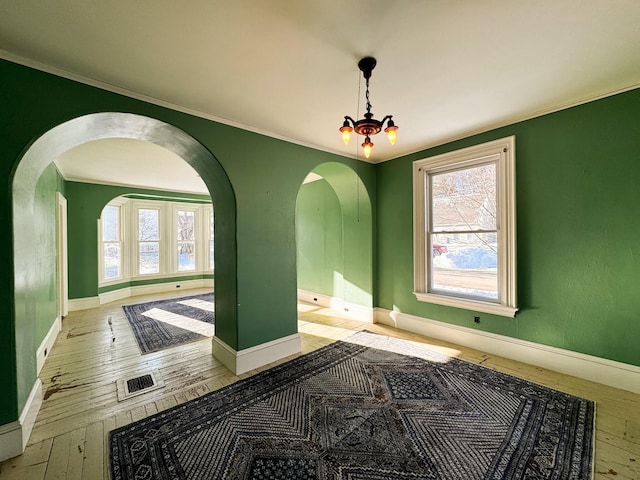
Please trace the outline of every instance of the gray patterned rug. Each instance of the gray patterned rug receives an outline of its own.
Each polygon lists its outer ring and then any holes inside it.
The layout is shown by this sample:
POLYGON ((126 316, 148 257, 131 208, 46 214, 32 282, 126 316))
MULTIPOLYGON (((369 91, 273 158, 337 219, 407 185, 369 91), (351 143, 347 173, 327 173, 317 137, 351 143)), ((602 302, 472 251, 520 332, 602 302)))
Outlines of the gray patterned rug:
POLYGON ((213 336, 214 323, 213 302, 213 293, 202 294, 123 306, 124 311, 140 348, 143 354, 157 351, 213 336))
POLYGON ((361 333, 247 378, 222 389, 110 432, 110 464, 112 479, 260 479, 283 480, 307 479, 392 480, 423 479, 461 480, 536 479, 582 480, 591 479, 594 423, 594 403, 434 352, 404 341, 365 332, 361 333))

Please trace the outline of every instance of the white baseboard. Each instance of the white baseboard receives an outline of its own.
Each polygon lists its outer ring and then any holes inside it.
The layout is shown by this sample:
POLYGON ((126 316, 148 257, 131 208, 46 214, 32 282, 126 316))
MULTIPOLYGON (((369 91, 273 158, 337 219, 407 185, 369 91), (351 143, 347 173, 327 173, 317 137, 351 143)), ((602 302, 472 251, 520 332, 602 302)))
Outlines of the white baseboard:
POLYGON ((285 337, 242 350, 236 351, 217 337, 213 337, 212 347, 213 355, 225 365, 230 370, 236 375, 240 375, 247 372, 297 353, 301 352, 301 340, 299 334, 294 334, 289 336, 285 337))
POLYGON ((127 287, 99 294, 97 297, 88 297, 69 300, 69 311, 74 311, 95 308, 107 303, 128 298, 132 296, 161 293, 172 291, 186 290, 198 288, 214 288, 214 279, 197 279, 193 280, 160 283, 127 287))
POLYGON ((370 307, 367 307, 347 302, 342 299, 300 289, 298 289, 298 299, 305 302, 322 306, 333 310, 356 320, 370 323, 374 323, 374 309, 370 307))
POLYGON ((37 378, 21 414, 18 420, 5 425, 0 426, 0 462, 22 454, 27 444, 42 403, 42 384, 41 379, 37 378))
POLYGON ((46 359, 46 357, 50 352, 56 339, 58 333, 61 329, 61 322, 60 317, 56 317, 54 321, 47 334, 41 343, 36 352, 36 358, 37 374, 38 376, 46 359))
POLYGON ((73 311, 83 310, 87 309, 96 308, 100 306, 100 300, 98 296, 94 297, 89 297, 73 299, 68 299, 68 309, 70 312, 73 311))
POLYGON ((17 420, 13 422, 0 426, 0 462, 19 455, 23 453, 22 446, 22 429, 20 424, 17 420))
POLYGON ((133 296, 161 293, 199 288, 205 288, 209 287, 213 288, 214 284, 213 279, 196 279, 194 280, 181 281, 173 282, 157 283, 146 285, 133 286, 99 294, 100 305, 127 298, 133 296))
POLYGON ((400 329, 461 345, 580 378, 640 394, 640 367, 554 347, 472 329, 399 312, 376 308, 375 313, 376 322, 396 327, 400 329))

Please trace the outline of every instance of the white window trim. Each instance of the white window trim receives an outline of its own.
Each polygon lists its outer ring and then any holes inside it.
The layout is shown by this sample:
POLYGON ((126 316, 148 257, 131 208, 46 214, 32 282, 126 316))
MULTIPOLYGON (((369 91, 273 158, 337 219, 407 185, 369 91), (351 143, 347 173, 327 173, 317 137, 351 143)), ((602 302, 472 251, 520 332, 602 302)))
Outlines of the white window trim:
POLYGON ((202 266, 204 271, 214 271, 214 264, 210 259, 209 242, 214 239, 210 234, 212 226, 213 205, 203 207, 202 210, 201 221, 203 226, 202 229, 203 235, 202 233, 203 242, 201 242, 200 257, 203 261, 202 266))
POLYGON ((177 274, 191 274, 203 271, 202 265, 200 247, 202 242, 200 238, 201 226, 200 222, 201 212, 201 207, 196 204, 172 204, 171 229, 171 271, 177 274), (188 270, 179 270, 178 246, 179 242, 177 234, 178 228, 178 212, 192 212, 194 215, 194 250, 195 258, 194 269, 188 270))
POLYGON ((166 215, 166 202, 140 201, 136 200, 131 202, 131 209, 130 222, 132 235, 131 250, 131 278, 147 278, 161 275, 167 271, 167 264, 168 260, 166 254, 165 239, 168 238, 166 234, 167 222, 165 221, 166 215), (159 268, 159 272, 145 273, 140 273, 139 243, 142 241, 139 238, 139 216, 138 209, 151 210, 158 210, 158 228, 159 268))
POLYGON ((127 202, 122 199, 115 199, 104 207, 109 206, 118 207, 118 232, 120 248, 120 261, 119 276, 109 279, 104 279, 104 243, 102 239, 102 215, 98 220, 98 258, 99 260, 98 265, 99 285, 108 285, 120 283, 127 276, 126 271, 125 259, 127 255, 124 250, 125 246, 125 242, 123 236, 125 229, 123 223, 125 216, 124 211, 124 207, 127 202))
POLYGON ((414 295, 420 301, 509 317, 514 317, 517 311, 516 231, 515 158, 515 136, 501 139, 413 162, 414 222, 414 295), (498 220, 500 249, 498 259, 498 301, 494 302, 432 293, 428 291, 427 273, 430 269, 432 255, 427 255, 428 238, 426 234, 428 222, 428 213, 425 183, 429 172, 433 173, 439 170, 448 170, 454 167, 465 167, 492 158, 497 157, 497 196, 499 216, 498 220))
POLYGON ((160 280, 167 278, 213 273, 213 268, 208 269, 208 229, 204 228, 205 218, 209 218, 202 212, 214 210, 211 204, 195 204, 187 202, 171 202, 160 200, 149 200, 129 199, 125 197, 118 197, 106 204, 120 207, 121 276, 115 279, 103 280, 103 273, 104 269, 101 237, 101 219, 98 219, 98 283, 99 287, 106 287, 128 281, 155 279, 160 280), (138 208, 159 210, 160 246, 160 273, 138 274, 138 217, 137 212, 138 208), (173 218, 178 210, 195 211, 196 231, 196 270, 179 271, 177 264, 177 221, 173 218), (207 238, 200 238, 203 234, 207 238))

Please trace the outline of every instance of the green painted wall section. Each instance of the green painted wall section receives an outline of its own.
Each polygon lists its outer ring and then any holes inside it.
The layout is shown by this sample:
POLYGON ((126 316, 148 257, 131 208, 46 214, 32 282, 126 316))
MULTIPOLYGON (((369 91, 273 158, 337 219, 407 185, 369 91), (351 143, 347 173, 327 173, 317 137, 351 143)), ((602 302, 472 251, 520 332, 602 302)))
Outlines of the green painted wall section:
POLYGON ((342 209, 336 193, 326 180, 322 179, 302 186, 297 201, 296 223, 298 287, 304 290, 329 296, 334 296, 342 298, 343 286, 339 279, 344 271, 342 217, 342 209))
POLYGON ((35 307, 35 315, 36 327, 34 341, 39 345, 45 337, 58 315, 57 290, 58 286, 57 271, 57 224, 56 220, 57 200, 56 192, 60 190, 60 176, 55 166, 51 164, 41 176, 36 185, 35 218, 35 224, 39 226, 37 242, 41 247, 35 253, 42 277, 48 279, 39 285, 35 307))
POLYGON ((355 171, 345 165, 334 162, 327 162, 314 169, 313 173, 320 175, 324 179, 301 187, 298 202, 297 228, 298 236, 298 257, 301 263, 298 267, 300 288, 332 296, 353 304, 371 308, 374 306, 374 265, 373 261, 374 237, 374 211, 369 193, 370 189, 375 189, 375 182, 371 182, 368 189, 360 179, 355 171), (306 287, 313 283, 324 290, 322 291, 306 287))
MULTIPOLYGON (((17 378, 36 378, 36 351, 56 318, 58 313, 57 303, 56 224, 57 192, 59 184, 59 177, 55 165, 51 165, 42 172, 37 181, 31 206, 17 221, 18 228, 29 228, 32 240, 30 244, 16 243, 16 251, 24 260, 24 274, 19 278, 30 282, 30 292, 26 292, 16 289, 16 295, 6 299, 15 305, 15 311, 21 320, 15 323, 15 332, 10 333, 15 339, 17 354, 15 367, 17 378), (22 352, 31 352, 31 355, 21 355, 22 352)), ((18 391, 17 404, 25 403, 33 385, 33 381, 18 391)))
MULTIPOLYGON (((298 191, 306 175, 319 165, 329 162, 341 163, 355 170, 357 161, 263 136, 98 89, 8 62, 0 59, 0 129, 0 175, 1 183, 0 221, 7 225, 13 225, 13 208, 21 214, 22 204, 13 205, 12 177, 19 161, 29 145, 49 130, 69 120, 97 112, 129 112, 161 120, 187 133, 214 155, 231 185, 231 193, 214 202, 216 217, 216 244, 234 251, 224 268, 216 258, 216 310, 228 312, 233 321, 216 334, 235 349, 240 350, 293 334, 297 331, 296 288, 295 208, 298 191), (221 296, 219 285, 234 270, 233 284, 225 285, 231 292, 221 296), (226 218, 224 212, 233 212, 234 222, 226 218)), ((33 286, 50 282, 51 273, 24 269, 22 260, 14 265, 15 255, 21 257, 40 248, 26 231, 20 230, 27 239, 17 248, 10 228, 0 233, 0 241, 11 248, 0 249, 0 264, 11 266, 0 271, 0 376, 8 386, 0 400, 0 425, 16 420, 35 381, 35 370, 17 366, 31 362, 36 350, 35 325, 30 326, 25 305, 35 301, 39 294, 33 286), (19 335, 24 341, 16 348, 16 325, 30 331, 19 335)), ((95 294, 97 273, 79 268, 74 257, 88 258, 90 250, 95 252, 97 242, 94 234, 84 236, 82 243, 69 244, 69 267, 79 272, 70 286, 70 296, 77 298, 95 294)), ((81 204, 71 205, 70 197, 77 198, 77 186, 67 185, 69 215, 96 226, 97 216, 81 204)), ((208 186, 220 184, 215 166, 198 165, 197 171, 208 186)), ((373 188, 376 178, 374 165, 362 164, 357 168, 367 188, 373 188)))
MULTIPOLYGON (((325 179, 335 191, 340 203, 342 211, 342 228, 343 262, 341 274, 342 288, 342 294, 337 296, 350 303, 368 307, 374 307, 374 266, 373 262, 374 212, 368 189, 354 170, 338 163, 328 162, 317 167, 314 171, 325 179)), ((375 182, 370 182, 368 187, 375 193, 375 182)))
MULTIPOLYGON (((134 193, 147 195, 143 198, 168 199, 175 201, 181 199, 205 201, 209 196, 193 194, 177 194, 172 196, 169 192, 118 186, 111 186, 69 181, 66 186, 68 221, 69 281, 69 298, 74 299, 98 296, 99 291, 98 282, 98 220, 105 205, 118 196, 127 195, 134 193)), ((101 289, 100 291, 109 291, 115 288, 101 289)), ((161 281, 151 281, 151 283, 161 283, 161 281)))
POLYGON ((377 241, 379 306, 415 315, 640 366, 639 338, 640 286, 640 217, 637 212, 640 204, 640 89, 621 94, 495 130, 378 165, 377 199, 378 211, 377 241), (515 319, 482 314, 479 326, 473 323, 474 312, 418 302, 413 294, 412 205, 412 161, 511 135, 516 135, 518 286, 519 312, 515 319))

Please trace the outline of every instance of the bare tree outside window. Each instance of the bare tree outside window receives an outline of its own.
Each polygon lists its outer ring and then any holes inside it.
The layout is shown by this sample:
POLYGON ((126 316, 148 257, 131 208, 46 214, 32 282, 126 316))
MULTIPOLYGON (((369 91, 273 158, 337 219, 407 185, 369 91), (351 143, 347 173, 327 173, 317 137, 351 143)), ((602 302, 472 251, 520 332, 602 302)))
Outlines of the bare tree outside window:
POLYGON ((439 246, 445 246, 446 253, 433 259, 431 275, 431 287, 434 292, 440 291, 451 294, 459 294, 491 299, 498 299, 497 254, 498 256, 497 229, 496 164, 494 162, 430 175, 430 206, 431 204, 429 236, 432 250, 439 246))
POLYGON ((140 274, 147 274, 158 273, 160 270, 160 240, 159 217, 159 210, 155 209, 144 209, 140 208, 138 212, 138 270, 140 274))
POLYGON ((177 211, 177 225, 178 271, 184 271, 195 270, 195 212, 191 211, 177 211))
POLYGON ((102 276, 103 280, 113 280, 121 277, 121 267, 122 263, 120 231, 120 207, 116 206, 106 205, 103 210, 101 216, 102 253, 103 257, 102 276))

